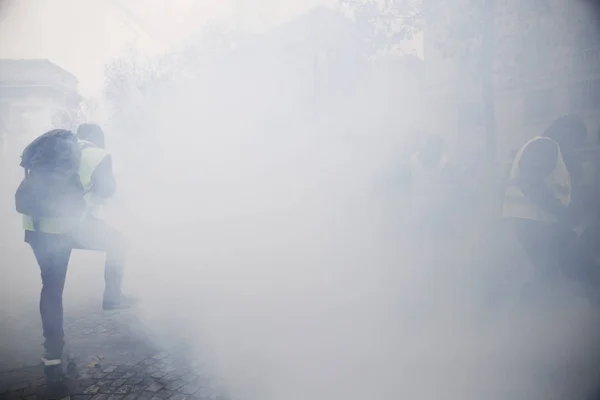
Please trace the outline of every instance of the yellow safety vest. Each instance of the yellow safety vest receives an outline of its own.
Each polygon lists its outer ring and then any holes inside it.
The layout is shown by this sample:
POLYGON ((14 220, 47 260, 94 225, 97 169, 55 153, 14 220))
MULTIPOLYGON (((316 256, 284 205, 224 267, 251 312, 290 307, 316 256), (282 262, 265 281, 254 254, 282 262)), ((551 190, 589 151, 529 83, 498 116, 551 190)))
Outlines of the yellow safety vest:
MULTIPOLYGON (((81 217, 69 218, 43 218, 38 220, 38 228, 40 232, 55 234, 61 234, 70 232, 82 219, 89 215, 93 215, 96 210, 102 203, 102 199, 98 198, 91 193, 92 185, 92 177, 94 172, 97 167, 108 154, 105 150, 97 147, 93 144, 85 141, 79 141, 82 151, 78 174, 84 190, 87 209, 81 217)), ((32 217, 23 214, 23 226, 24 230, 35 231, 32 217)))
POLYGON ((508 185, 505 192, 503 207, 503 217, 510 218, 528 219, 548 223, 557 223, 557 217, 548 213, 541 209, 526 197, 518 185, 520 175, 519 164, 523 152, 528 145, 537 140, 549 140, 555 143, 558 149, 558 153, 556 165, 554 169, 545 180, 546 184, 556 198, 560 200, 563 205, 568 206, 571 200, 571 182, 569 173, 563 159, 559 144, 548 138, 539 136, 532 139, 521 148, 513 160, 509 176, 508 185))

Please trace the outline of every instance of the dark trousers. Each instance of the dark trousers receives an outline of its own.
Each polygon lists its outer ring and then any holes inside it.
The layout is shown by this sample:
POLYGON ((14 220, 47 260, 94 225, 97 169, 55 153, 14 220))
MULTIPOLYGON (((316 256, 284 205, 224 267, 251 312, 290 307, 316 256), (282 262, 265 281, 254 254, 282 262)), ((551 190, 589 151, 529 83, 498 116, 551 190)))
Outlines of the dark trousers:
POLYGON ((598 288, 598 275, 595 260, 597 239, 594 234, 600 228, 596 226, 590 231, 580 237, 572 230, 561 228, 557 225, 543 223, 531 220, 517 219, 513 221, 516 235, 519 242, 525 251, 529 260, 534 267, 537 277, 543 279, 562 276, 578 282, 592 292, 596 292, 598 288))
POLYGON ((126 248, 122 234, 101 220, 95 219, 88 219, 69 235, 58 235, 27 231, 25 240, 32 248, 40 268, 42 280, 42 287, 40 301, 40 312, 42 320, 45 350, 50 356, 60 358, 64 346, 63 311, 62 300, 69 260, 73 249, 80 249, 106 252, 104 302, 118 302, 120 299, 126 248))

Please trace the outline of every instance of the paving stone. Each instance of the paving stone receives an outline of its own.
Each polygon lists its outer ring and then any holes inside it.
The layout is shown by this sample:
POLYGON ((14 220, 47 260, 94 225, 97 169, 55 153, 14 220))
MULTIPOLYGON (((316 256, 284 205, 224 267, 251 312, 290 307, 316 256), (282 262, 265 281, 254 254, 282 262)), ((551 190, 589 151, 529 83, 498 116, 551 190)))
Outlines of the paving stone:
POLYGON ((176 380, 166 384, 165 387, 169 390, 176 391, 186 385, 186 382, 185 382, 181 380, 176 380))
POLYGON ((189 383, 190 382, 196 381, 198 377, 196 374, 189 372, 187 372, 181 375, 181 379, 189 383))
POLYGON ((151 400, 156 397, 154 393, 148 392, 142 392, 137 399, 138 400, 151 400))
POLYGON ((139 393, 131 393, 127 395, 122 399, 125 400, 137 400, 139 396, 139 393))
POLYGON ((162 389, 163 389, 163 385, 160 384, 160 383, 153 381, 150 385, 146 386, 146 390, 150 392, 157 392, 162 389))
POLYGON ((167 358, 169 356, 167 352, 162 352, 155 354, 152 358, 155 360, 163 360, 167 358))
POLYGON ((101 386, 99 390, 99 393, 106 394, 111 394, 115 392, 116 388, 115 388, 111 386, 101 386))
POLYGON ((122 400, 124 397, 124 395, 114 394, 113 394, 109 396, 108 400, 122 400))
POLYGON ((91 400, 92 396, 90 395, 76 395, 71 397, 71 400, 91 400))
POLYGON ((131 392, 133 392, 137 393, 141 392, 145 390, 145 387, 141 385, 137 385, 135 386, 131 386, 131 392))
POLYGON ((174 395, 169 398, 169 400, 187 400, 188 398, 188 396, 180 393, 175 393, 174 395))
POLYGON ((201 387, 195 394, 199 397, 203 399, 207 399, 216 400, 218 396, 218 394, 213 388, 205 387, 201 387))
POLYGON ((181 393, 189 395, 195 394, 200 388, 198 384, 188 384, 178 390, 181 392, 181 393))
POLYGON ((141 383, 139 383, 140 386, 147 387, 151 385, 151 384, 155 382, 155 379, 154 379, 150 377, 146 377, 141 383))
POLYGON ((116 366, 110 366, 106 368, 101 372, 106 373, 112 373, 116 371, 118 367, 116 366))
POLYGON ((130 385, 122 385, 116 389, 115 392, 115 393, 120 394, 126 394, 130 392, 132 388, 130 385))
POLYGON ((126 382, 127 385, 131 385, 132 386, 137 385, 143 382, 145 378, 141 377, 135 377, 128 379, 126 382))
POLYGON ((164 371, 160 370, 157 371, 150 374, 151 377, 156 378, 158 379, 163 377, 167 375, 166 374, 164 371))
POLYGON ((110 395, 104 394, 98 394, 98 395, 93 396, 91 400, 108 400, 109 396, 110 395))
POLYGON ((83 394, 96 394, 99 392, 100 388, 100 386, 96 385, 92 385, 84 389, 83 394))
POLYGON ((127 380, 125 379, 117 379, 110 385, 114 387, 119 387, 124 385, 127 380))
POLYGON ((180 374, 176 371, 169 373, 162 378, 164 380, 162 381, 168 382, 178 380, 180 380, 180 374))

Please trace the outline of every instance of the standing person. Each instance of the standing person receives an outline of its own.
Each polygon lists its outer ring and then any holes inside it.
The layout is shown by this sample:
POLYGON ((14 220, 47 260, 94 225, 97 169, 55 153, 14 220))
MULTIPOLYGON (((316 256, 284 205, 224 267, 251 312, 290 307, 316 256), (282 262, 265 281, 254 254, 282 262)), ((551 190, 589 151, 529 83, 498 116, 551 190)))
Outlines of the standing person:
POLYGON ((573 181, 579 179, 582 173, 581 168, 576 159, 576 153, 587 141, 587 128, 583 120, 577 115, 569 114, 556 119, 541 136, 536 136, 525 144, 517 153, 513 160, 505 193, 503 208, 503 217, 511 220, 518 240, 525 251, 537 274, 545 275, 552 270, 552 266, 559 267, 559 249, 564 249, 566 244, 573 241, 575 237, 573 229, 577 223, 571 211, 573 181))
POLYGON ((434 135, 426 138, 425 142, 418 151, 411 156, 409 168, 410 174, 410 212, 412 216, 412 231, 422 233, 427 238, 436 242, 443 234, 449 221, 447 213, 448 197, 447 173, 448 161, 446 154, 446 143, 440 136, 434 135))
POLYGON ((70 255, 74 248, 106 252, 105 273, 105 287, 102 305, 104 311, 127 308, 134 304, 133 299, 123 295, 121 290, 126 249, 123 235, 98 217, 97 209, 104 201, 114 195, 116 188, 111 157, 104 149, 104 133, 98 125, 84 124, 79 127, 77 135, 65 130, 53 130, 36 139, 24 150, 21 164, 27 173, 15 196, 17 209, 23 216, 23 225, 25 232, 25 242, 31 246, 41 271, 42 283, 40 306, 43 329, 45 353, 42 359, 46 368, 47 378, 62 380, 62 362, 64 342, 62 297, 70 255))

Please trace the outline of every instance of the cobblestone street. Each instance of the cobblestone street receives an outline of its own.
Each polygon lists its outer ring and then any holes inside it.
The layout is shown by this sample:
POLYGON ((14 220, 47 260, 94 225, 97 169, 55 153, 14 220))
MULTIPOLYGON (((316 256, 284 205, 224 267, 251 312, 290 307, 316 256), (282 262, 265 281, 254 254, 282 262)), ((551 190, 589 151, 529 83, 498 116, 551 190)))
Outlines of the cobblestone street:
MULTIPOLYGON (((68 342, 67 352, 76 365, 74 370, 69 373, 68 390, 58 394, 51 392, 46 385, 42 365, 32 365, 0 372, 0 399, 52 399, 95 400, 174 399, 178 400, 207 399, 224 399, 224 389, 216 386, 208 371, 204 370, 201 365, 186 360, 185 346, 162 349, 154 345, 144 332, 143 325, 132 313, 125 312, 113 314, 105 314, 98 312, 84 315, 72 315, 66 318, 65 325, 68 342)), ((41 352, 41 347, 35 350, 41 352)))

